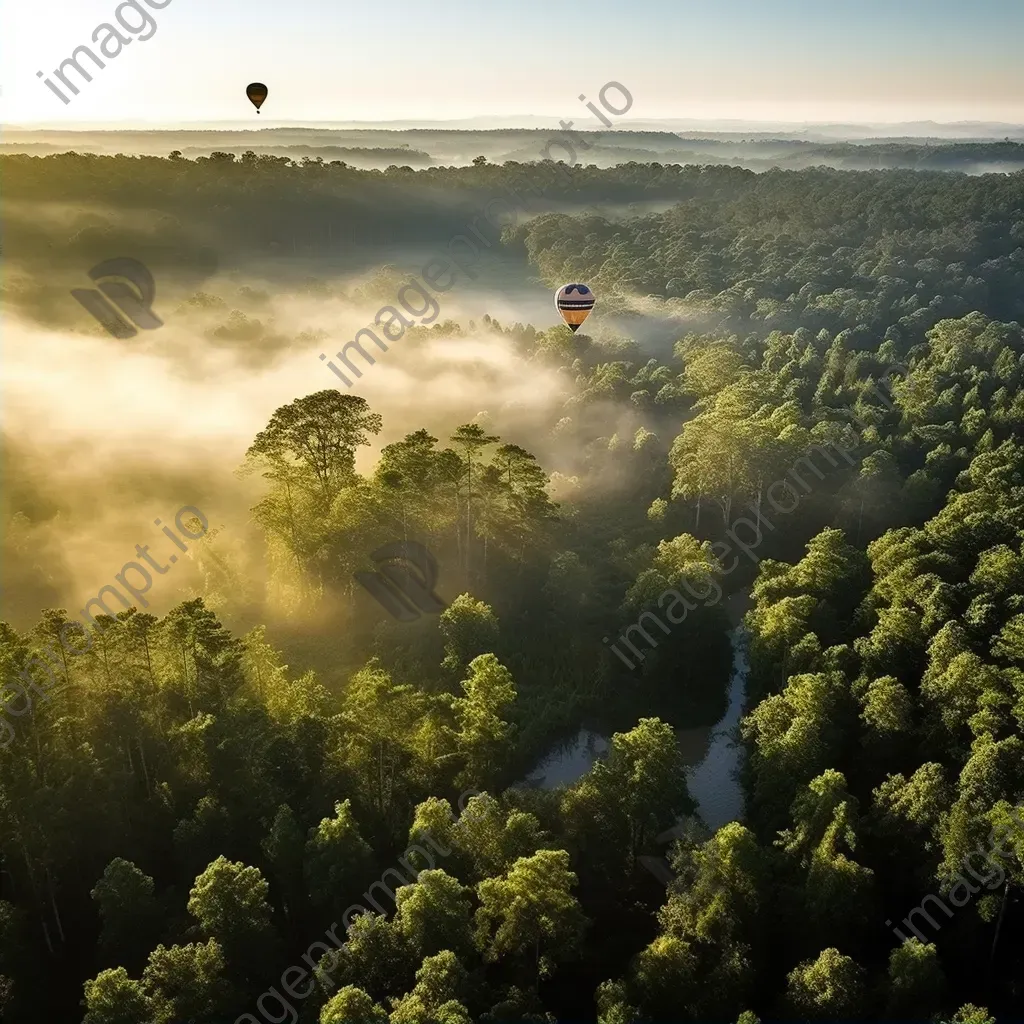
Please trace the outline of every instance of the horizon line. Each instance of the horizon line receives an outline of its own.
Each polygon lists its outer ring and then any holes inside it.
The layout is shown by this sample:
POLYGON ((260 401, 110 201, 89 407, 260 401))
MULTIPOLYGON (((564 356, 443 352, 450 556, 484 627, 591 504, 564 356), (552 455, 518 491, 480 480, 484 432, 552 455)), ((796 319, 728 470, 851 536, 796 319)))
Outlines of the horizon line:
MULTIPOLYGON (((57 121, 30 121, 2 124, 3 132, 20 131, 30 132, 47 131, 78 132, 101 131, 153 131, 228 130, 254 133, 290 128, 330 130, 381 130, 386 131, 427 129, 433 126, 458 125, 486 121, 484 116, 442 119, 320 120, 301 121, 297 120, 264 121, 259 125, 246 126, 241 119, 163 121, 139 119, 124 121, 94 121, 83 123, 68 123, 57 121)), ((724 118, 665 118, 622 119, 610 130, 622 132, 649 130, 637 126, 670 125, 720 126, 737 125, 748 126, 747 130, 758 130, 753 126, 765 126, 765 130, 829 128, 864 128, 920 126, 934 126, 938 128, 956 128, 983 127, 989 129, 1011 129, 1024 131, 1024 122, 973 120, 939 121, 931 118, 891 121, 867 120, 803 120, 724 118)), ((511 125, 498 123, 519 120, 519 114, 494 118, 495 126, 464 129, 473 131, 546 130, 559 122, 557 118, 522 114, 523 124, 511 125)), ((594 127, 577 126, 574 131, 601 134, 608 132, 607 127, 599 130, 596 118, 594 127)))

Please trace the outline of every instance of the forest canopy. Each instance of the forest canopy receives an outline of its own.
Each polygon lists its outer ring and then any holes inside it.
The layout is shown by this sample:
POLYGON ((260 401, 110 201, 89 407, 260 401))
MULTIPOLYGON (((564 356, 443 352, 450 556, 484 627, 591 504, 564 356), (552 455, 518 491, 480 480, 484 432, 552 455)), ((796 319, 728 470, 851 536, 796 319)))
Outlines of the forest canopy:
MULTIPOLYGON (((547 373, 558 385, 532 421, 492 399, 467 368, 482 414, 450 426, 425 403, 412 430, 377 445, 401 410, 323 385, 274 406, 237 456, 237 473, 257 495, 248 511, 257 551, 213 533, 195 545, 196 591, 162 616, 132 607, 69 640, 73 608, 32 609, 28 626, 0 623, 0 671, 11 741, 0 748, 0 1004, 5 1020, 119 1024, 288 1020, 302 1024, 564 1022, 911 1020, 983 1024, 1020 1017, 1024 983, 1024 174, 797 170, 631 163, 605 169, 548 162, 373 170, 254 154, 199 158, 4 155, 6 302, 21 316, 60 323, 35 270, 54 261, 77 274, 110 245, 130 247, 168 276, 215 250, 220 261, 287 248, 444 240, 504 186, 533 189, 538 214, 503 230, 501 252, 545 285, 588 280, 599 296, 594 333, 486 317, 413 328, 388 357, 400 360, 435 342, 508 350, 518 375, 547 373), (382 544, 413 539, 443 565, 444 612, 393 622, 354 579, 382 544), (739 815, 709 824, 683 744, 687 731, 723 720, 736 674, 739 815), (658 632, 631 669, 608 648, 633 623, 662 614, 657 595, 688 582, 718 595, 658 632), (537 784, 533 768, 599 720, 606 748, 560 785, 537 784), (56 687, 21 699, 41 657, 53 664, 56 687), (594 213, 589 204, 653 203, 630 213, 594 213), (667 854, 667 886, 648 867, 667 854), (59 200, 75 213, 36 216, 59 200)), ((184 287, 214 350, 274 351, 291 343, 254 288, 184 287)), ((39 504, 5 498, 7 533, 56 514, 39 504)), ((403 275, 364 256, 376 272, 357 294, 387 298, 403 275)), ((308 292, 326 299, 353 290, 324 270, 308 292)))

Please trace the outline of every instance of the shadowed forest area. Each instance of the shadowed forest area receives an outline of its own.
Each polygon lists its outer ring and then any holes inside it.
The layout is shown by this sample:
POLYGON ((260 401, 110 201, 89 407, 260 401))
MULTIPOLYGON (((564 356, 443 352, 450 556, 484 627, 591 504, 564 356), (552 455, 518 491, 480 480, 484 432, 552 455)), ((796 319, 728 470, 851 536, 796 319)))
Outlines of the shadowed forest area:
POLYGON ((11 1023, 500 1024, 905 1020, 984 1024, 1021 1018, 1024 990, 1024 173, 959 173, 1020 158, 1021 143, 694 141, 666 133, 614 132, 606 167, 536 160, 544 133, 338 133, 327 145, 387 150, 384 170, 286 148, 310 144, 295 133, 190 160, 184 133, 163 133, 161 155, 3 154, 6 354, 0 676, 7 694, 0 762, 0 1013, 11 1023), (477 216, 486 241, 449 290, 347 389, 316 358, 339 348, 477 216), (749 658, 737 744, 743 815, 725 824, 702 820, 679 732, 723 719, 735 650, 749 658), (126 254, 152 270, 164 327, 126 341, 109 337, 68 294, 98 261, 126 254), (111 606, 84 630, 81 611, 145 537, 171 552, 152 521, 186 504, 204 509, 211 527, 138 607, 111 606), (382 544, 420 542, 437 558, 443 613, 397 622, 353 579, 382 544), (531 785, 531 770, 558 744, 598 719, 610 735, 607 752, 564 786, 531 785), (557 323, 550 291, 568 280, 589 282, 598 305, 578 334, 557 323), (631 669, 609 649, 625 634, 642 656, 631 669), (666 887, 644 864, 666 855, 673 877, 666 887), (497 196, 510 207, 496 227, 481 212, 497 196), (394 166, 401 144, 435 164, 394 166))

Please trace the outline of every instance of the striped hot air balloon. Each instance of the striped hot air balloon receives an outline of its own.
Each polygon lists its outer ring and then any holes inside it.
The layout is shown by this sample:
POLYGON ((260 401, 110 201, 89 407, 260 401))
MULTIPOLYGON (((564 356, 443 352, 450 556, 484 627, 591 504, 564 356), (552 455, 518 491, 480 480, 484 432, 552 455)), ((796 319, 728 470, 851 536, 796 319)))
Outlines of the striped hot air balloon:
POLYGON ((595 304, 595 296, 587 285, 578 283, 569 283, 561 287, 555 294, 555 305, 563 319, 574 334, 589 315, 595 304))

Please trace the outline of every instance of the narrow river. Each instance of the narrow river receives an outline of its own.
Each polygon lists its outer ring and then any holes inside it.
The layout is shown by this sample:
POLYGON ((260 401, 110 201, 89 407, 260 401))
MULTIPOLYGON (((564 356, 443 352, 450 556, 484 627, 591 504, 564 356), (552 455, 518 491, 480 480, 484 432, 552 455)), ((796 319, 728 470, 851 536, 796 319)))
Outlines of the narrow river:
MULTIPOLYGON (((745 697, 748 669, 745 629, 738 624, 728 633, 734 656, 728 686, 728 707, 722 718, 713 725, 677 730, 677 740, 687 768, 687 780, 690 793, 697 803, 699 817, 709 829, 715 830, 732 821, 743 820, 744 800, 738 777, 741 753, 736 734, 745 697)), ((571 784, 587 772, 595 760, 607 753, 609 736, 591 729, 581 728, 575 738, 550 751, 524 781, 528 785, 549 789, 571 784)))

